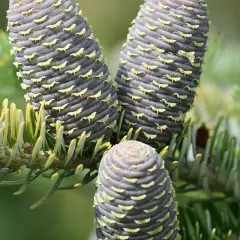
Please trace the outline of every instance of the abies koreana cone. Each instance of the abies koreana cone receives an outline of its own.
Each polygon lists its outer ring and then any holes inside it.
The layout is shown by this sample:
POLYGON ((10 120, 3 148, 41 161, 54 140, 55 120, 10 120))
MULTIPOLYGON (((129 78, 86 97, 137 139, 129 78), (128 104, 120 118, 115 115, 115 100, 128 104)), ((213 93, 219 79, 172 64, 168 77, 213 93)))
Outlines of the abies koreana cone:
POLYGON ((129 140, 113 146, 103 158, 100 164, 97 182, 97 188, 94 199, 94 203, 97 227, 97 240, 114 239, 143 240, 148 240, 152 239, 157 240, 175 240, 180 239, 177 215, 177 206, 175 200, 175 192, 167 171, 164 166, 164 162, 156 151, 150 146, 141 142, 129 140))
POLYGON ((125 134, 131 127, 135 130, 141 128, 142 130, 138 139, 155 147, 168 144, 173 134, 181 132, 185 114, 190 108, 194 100, 195 92, 199 82, 206 45, 209 28, 205 1, 201 0, 147 0, 142 6, 133 24, 130 28, 127 40, 123 47, 120 57, 120 64, 116 79, 118 86, 118 95, 122 108, 125 112, 122 124, 122 133, 125 134))
POLYGON ((94 37, 91 29, 86 20, 82 15, 82 11, 74 0, 11 0, 8 12, 8 19, 9 39, 12 45, 15 58, 15 64, 19 70, 18 75, 23 78, 22 87, 27 91, 26 97, 33 107, 38 110, 42 102, 45 101, 45 108, 47 112, 47 122, 50 127, 50 131, 54 133, 54 129, 57 121, 60 121, 64 127, 65 141, 69 141, 74 138, 78 137, 84 132, 88 135, 87 142, 95 141, 101 137, 105 139, 109 139, 117 122, 118 114, 117 106, 118 102, 115 88, 112 83, 111 77, 108 68, 105 63, 101 50, 97 41, 94 37))

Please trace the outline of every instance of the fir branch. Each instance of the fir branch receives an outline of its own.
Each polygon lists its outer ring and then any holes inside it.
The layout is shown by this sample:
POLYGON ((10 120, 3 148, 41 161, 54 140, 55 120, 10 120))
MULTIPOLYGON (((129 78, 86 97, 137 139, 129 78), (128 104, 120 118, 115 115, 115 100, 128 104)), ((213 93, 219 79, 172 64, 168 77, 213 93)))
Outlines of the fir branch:
POLYGON ((212 132, 212 136, 207 141, 204 149, 199 147, 196 142, 197 134, 196 127, 194 123, 187 124, 185 129, 179 139, 175 136, 169 146, 162 151, 162 156, 166 161, 166 166, 169 171, 173 181, 183 180, 189 184, 193 184, 205 190, 209 193, 216 192, 221 192, 228 196, 233 197, 238 200, 240 199, 240 148, 235 138, 231 136, 228 130, 227 122, 221 117, 212 132))
MULTIPOLYGON (((65 144, 61 134, 63 130, 60 123, 57 124, 55 137, 45 131, 45 112, 42 104, 39 114, 34 111, 31 106, 27 105, 24 118, 22 111, 16 108, 15 104, 11 104, 9 109, 7 99, 3 103, 0 121, 1 125, 0 132, 1 136, 0 155, 0 186, 13 185, 18 185, 23 186, 26 179, 13 182, 9 182, 3 181, 7 174, 20 170, 24 168, 29 168, 33 173, 32 181, 50 169, 52 171, 49 177, 54 176, 58 171, 66 169, 68 172, 66 176, 74 174, 84 168, 90 168, 89 175, 84 181, 89 183, 89 178, 93 172, 97 170, 97 163, 99 163, 103 155, 111 146, 115 142, 119 142, 132 139, 137 140, 141 128, 135 132, 130 128, 128 134, 121 139, 112 139, 111 143, 101 141, 97 142, 94 149, 89 149, 88 145, 84 144, 85 139, 82 135, 79 139, 72 140, 69 146, 65 144), (43 140, 40 145, 41 138, 43 140)), ((227 128, 226 121, 220 119, 216 127, 212 130, 213 134, 208 140, 205 149, 199 149, 196 140, 198 132, 194 123, 188 123, 182 133, 178 137, 174 136, 169 146, 163 149, 161 153, 173 182, 183 180, 205 190, 209 193, 214 192, 221 192, 228 196, 239 199, 240 187, 240 160, 239 147, 233 137, 230 137, 227 128)), ((73 189, 82 185, 82 183, 75 183, 70 186, 59 187, 59 189, 73 189)))
POLYGON ((17 109, 15 104, 11 104, 8 108, 8 100, 4 100, 0 120, 0 137, 1 141, 0 146, 0 168, 4 169, 8 168, 10 172, 16 171, 20 169, 24 166, 33 170, 35 169, 46 170, 50 168, 53 169, 75 169, 80 165, 87 167, 94 163, 96 158, 98 158, 98 153, 102 152, 110 147, 110 143, 101 141, 97 142, 95 148, 89 149, 85 142, 88 136, 84 133, 77 139, 72 139, 69 145, 65 144, 63 136, 64 128, 59 121, 58 123, 57 121, 55 137, 49 134, 46 129, 46 116, 43 103, 39 113, 35 112, 32 107, 28 104, 25 111, 25 117, 23 116, 23 112, 21 110, 17 109))
POLYGON ((56 179, 54 184, 45 195, 45 196, 32 206, 31 209, 34 209, 40 205, 57 190, 66 189, 72 189, 83 186, 93 180, 97 176, 96 167, 105 151, 111 147, 110 142, 104 142, 101 138, 95 143, 87 144, 85 140, 89 137, 84 131, 78 139, 72 139, 68 146, 63 139, 64 128, 58 120, 56 123, 56 129, 54 136, 48 133, 46 129, 46 114, 44 108, 44 103, 42 104, 39 112, 35 112, 30 104, 27 105, 24 118, 22 110, 17 109, 15 104, 8 105, 8 100, 3 101, 0 119, 0 186, 20 186, 20 188, 14 195, 19 195, 26 191, 28 185, 40 176, 47 176, 52 179, 56 179), (63 179, 78 173, 84 169, 88 167, 88 171, 85 175, 82 180, 69 186, 61 186, 63 179), (23 179, 11 181, 4 181, 5 177, 10 174, 26 168, 30 169, 28 173, 23 179), (95 147, 91 147, 95 144, 95 147))

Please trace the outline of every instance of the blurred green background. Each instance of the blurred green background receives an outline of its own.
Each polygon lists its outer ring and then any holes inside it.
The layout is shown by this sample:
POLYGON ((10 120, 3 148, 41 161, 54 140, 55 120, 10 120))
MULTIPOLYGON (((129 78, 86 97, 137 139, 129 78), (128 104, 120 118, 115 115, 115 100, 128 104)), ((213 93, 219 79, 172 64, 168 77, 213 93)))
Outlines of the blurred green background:
MULTIPOLYGON (((12 195, 18 188, 0 189, 0 240, 28 240, 32 239, 37 240, 63 240, 67 239, 74 240, 88 240, 93 227, 93 207, 92 209, 94 187, 91 185, 78 190, 55 193, 44 205, 34 211, 29 211, 29 206, 46 192, 52 183, 50 180, 39 179, 31 185, 26 193, 17 197, 12 195)), ((231 121, 233 128, 233 133, 240 136, 240 131, 236 123, 240 118, 240 106, 235 102, 234 93, 235 87, 240 85, 240 0, 209 0, 210 18, 212 22, 210 38, 208 50, 205 60, 204 71, 202 77, 202 84, 199 89, 195 107, 190 114, 191 117, 196 119, 201 118, 201 120, 210 123, 215 121, 217 114, 228 114, 232 116, 231 121)), ((115 73, 118 63, 118 58, 119 50, 126 36, 130 23, 135 16, 143 0, 81 0, 80 5, 92 26, 94 33, 99 39, 113 75, 115 73)), ((23 96, 24 92, 20 88, 20 84, 12 67, 12 60, 9 56, 9 47, 6 37, 0 33, 0 101, 7 97, 11 101, 16 102, 18 107, 23 108, 25 104, 23 96)), ((1 0, 0 5, 0 29, 5 32, 6 26, 6 11, 8 7, 8 0, 1 0)))

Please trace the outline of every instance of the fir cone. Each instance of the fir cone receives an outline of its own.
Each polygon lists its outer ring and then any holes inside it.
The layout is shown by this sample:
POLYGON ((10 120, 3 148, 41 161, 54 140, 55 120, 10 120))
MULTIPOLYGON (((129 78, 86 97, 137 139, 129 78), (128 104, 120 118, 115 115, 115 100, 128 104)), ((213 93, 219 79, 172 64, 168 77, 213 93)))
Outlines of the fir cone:
POLYGON ((177 207, 174 198, 175 192, 172 185, 167 171, 164 166, 164 162, 154 149, 148 145, 141 142, 129 140, 121 143, 111 148, 101 161, 99 169, 99 174, 97 182, 97 188, 94 199, 95 214, 98 227, 96 231, 99 240, 112 239, 145 240, 152 239, 156 240, 169 239, 180 239, 177 216, 177 207))
POLYGON ((117 108, 118 102, 115 88, 112 84, 110 73, 105 63, 99 46, 86 19, 82 16, 82 12, 77 4, 72 0, 11 0, 8 13, 8 18, 9 38, 11 42, 15 56, 15 64, 19 70, 18 76, 22 76, 23 80, 22 86, 27 92, 26 96, 28 101, 38 110, 44 100, 48 116, 47 120, 53 132, 57 120, 61 121, 64 127, 65 138, 68 142, 73 138, 80 136, 82 132, 86 131, 89 136, 87 141, 94 141, 103 135, 107 140, 112 133, 118 117, 118 112, 117 108))
POLYGON ((206 9, 206 5, 203 0, 189 0, 185 1, 179 0, 172 1, 168 0, 147 0, 141 7, 137 17, 129 31, 128 39, 124 45, 121 53, 119 70, 117 74, 116 81, 118 84, 118 96, 123 108, 125 112, 122 128, 123 133, 126 133, 132 126, 135 130, 141 127, 142 131, 138 139, 155 147, 169 143, 173 133, 179 133, 181 132, 185 114, 190 108, 194 100, 195 92, 199 82, 204 55, 206 47, 207 35, 209 29, 206 9))

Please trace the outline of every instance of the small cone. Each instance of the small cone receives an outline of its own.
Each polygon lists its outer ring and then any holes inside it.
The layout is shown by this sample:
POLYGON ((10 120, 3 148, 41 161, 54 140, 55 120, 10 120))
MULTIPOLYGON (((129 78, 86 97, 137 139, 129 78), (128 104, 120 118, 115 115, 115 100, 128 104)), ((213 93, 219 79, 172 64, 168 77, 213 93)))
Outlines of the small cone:
POLYGON ((175 193, 167 171, 164 166, 164 162, 153 148, 143 143, 135 141, 125 141, 111 148, 102 160, 99 169, 99 176, 97 182, 97 189, 95 195, 94 202, 96 221, 98 226, 97 231, 98 240, 109 239, 146 240, 150 239, 159 240, 166 239, 180 239, 178 223, 176 202, 174 201, 175 193))

